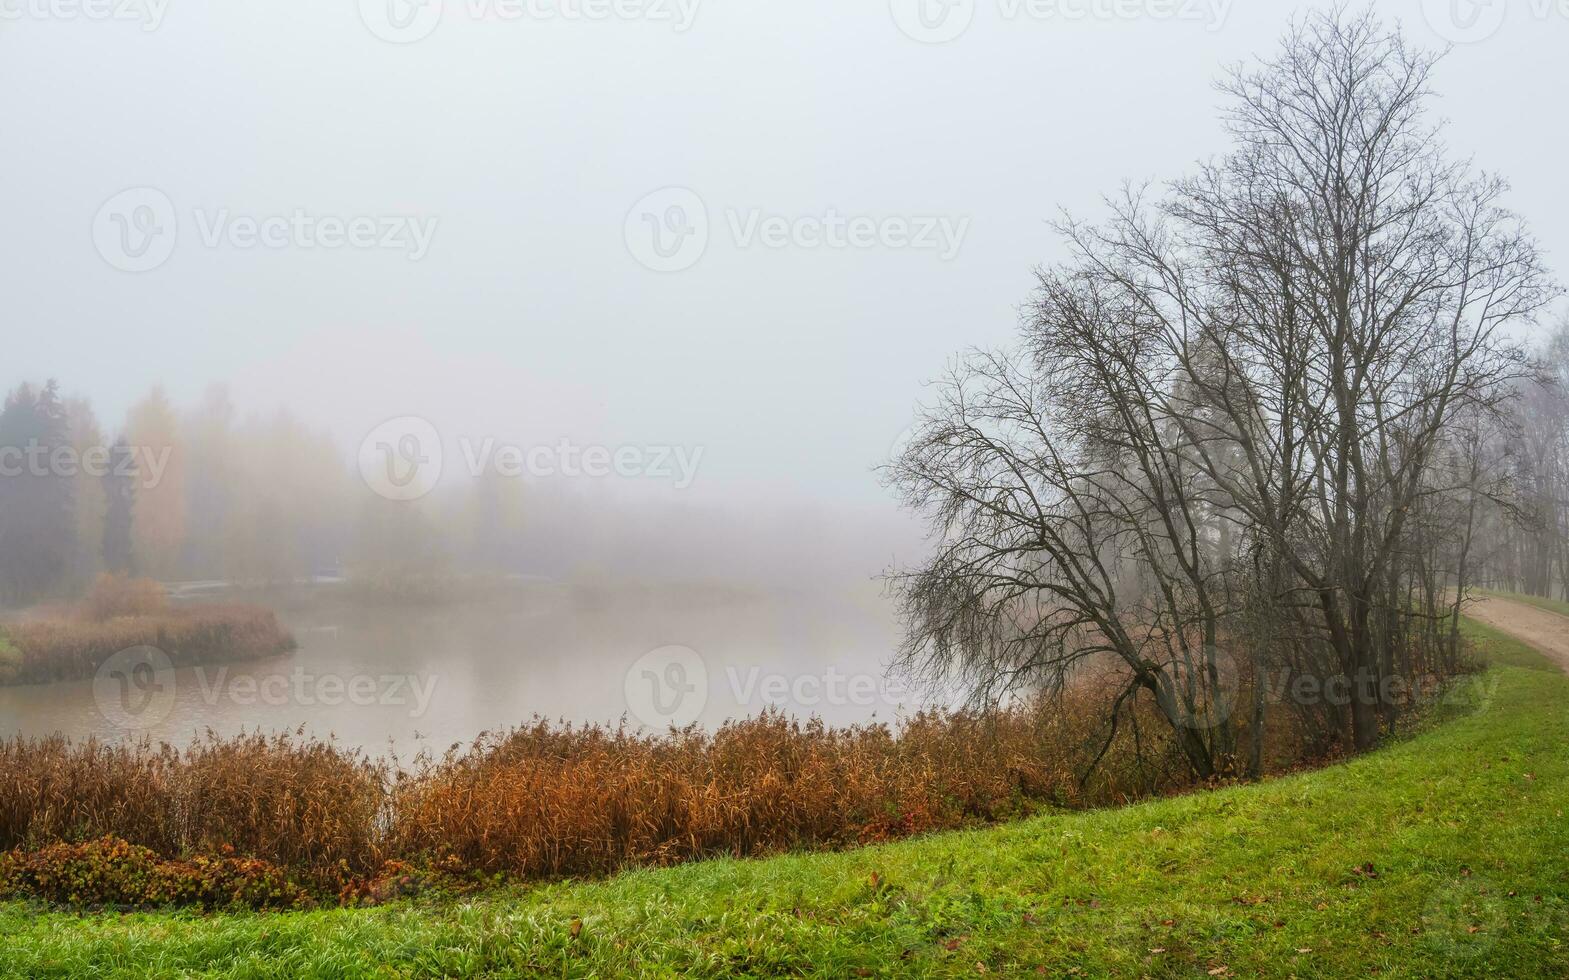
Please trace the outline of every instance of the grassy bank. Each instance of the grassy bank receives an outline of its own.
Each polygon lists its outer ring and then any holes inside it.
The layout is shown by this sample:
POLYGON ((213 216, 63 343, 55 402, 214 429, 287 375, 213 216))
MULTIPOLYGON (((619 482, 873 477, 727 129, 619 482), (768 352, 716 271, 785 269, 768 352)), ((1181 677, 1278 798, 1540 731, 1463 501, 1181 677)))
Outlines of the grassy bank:
POLYGON ((1119 801, 1149 793, 1125 756, 1136 747, 1128 737, 1107 753, 1111 766, 1086 789, 1075 774, 1089 763, 1096 739, 1097 689, 1087 688, 1059 700, 1030 702, 991 714, 928 712, 888 724, 833 728, 772 713, 730 721, 711 734, 697 729, 649 733, 618 727, 560 725, 540 720, 405 767, 333 744, 289 734, 201 738, 180 750, 148 742, 72 742, 61 737, 0 739, 0 897, 36 897, 83 906, 162 907, 170 894, 196 894, 210 904, 216 889, 173 887, 192 878, 189 867, 157 863, 237 856, 262 862, 251 867, 262 878, 287 875, 306 904, 379 900, 387 880, 415 876, 399 892, 448 883, 551 880, 718 857, 752 857, 844 848, 1010 820, 1059 805, 1119 801))
POLYGON ((1266 783, 1100 812, 1050 815, 990 830, 941 834, 843 853, 710 862, 629 873, 600 883, 567 883, 496 892, 476 900, 407 900, 372 909, 204 916, 192 912, 100 915, 51 912, 30 904, 0 904, 0 976, 224 976, 228 977, 746 975, 900 976, 905 975, 1352 976, 1559 976, 1569 972, 1569 751, 1569 680, 1513 640, 1473 627, 1497 667, 1431 731, 1344 765, 1266 783))
POLYGON ((279 625, 272 611, 252 606, 224 605, 172 610, 155 615, 118 618, 100 623, 72 621, 42 621, 13 624, 5 628, 4 650, 0 648, 0 685, 40 684, 91 677, 113 654, 136 647, 151 646, 162 652, 174 667, 248 660, 274 656, 294 650, 294 639, 279 625))
POLYGON ((1560 615, 1569 616, 1569 603, 1556 599, 1499 590, 1485 589, 1474 589, 1475 594, 1486 596, 1492 596, 1533 606, 1560 615))
POLYGON ((114 654, 139 646, 159 649, 173 667, 264 658, 294 650, 295 642, 269 609, 243 604, 218 604, 184 607, 170 606, 161 587, 151 581, 102 576, 85 599, 70 605, 35 610, 15 622, 0 625, 0 685, 39 684, 92 677, 114 654))

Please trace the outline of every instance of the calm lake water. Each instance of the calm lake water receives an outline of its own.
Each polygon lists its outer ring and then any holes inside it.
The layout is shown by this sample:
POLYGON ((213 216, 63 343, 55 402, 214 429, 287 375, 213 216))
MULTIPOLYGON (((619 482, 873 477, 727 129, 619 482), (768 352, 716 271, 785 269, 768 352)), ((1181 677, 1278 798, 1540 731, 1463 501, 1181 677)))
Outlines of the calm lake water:
POLYGON ((207 728, 221 734, 300 729, 378 754, 390 751, 405 759, 424 748, 434 751, 542 716, 574 722, 614 722, 624 716, 635 728, 694 723, 709 727, 775 706, 799 717, 819 716, 833 725, 892 719, 923 701, 884 669, 900 635, 891 604, 875 583, 830 593, 770 593, 699 587, 585 587, 537 583, 500 599, 443 605, 356 605, 327 588, 269 602, 300 643, 296 653, 263 661, 167 671, 157 661, 122 663, 96 680, 0 689, 0 734, 94 736, 115 739, 141 735, 183 745, 207 728))

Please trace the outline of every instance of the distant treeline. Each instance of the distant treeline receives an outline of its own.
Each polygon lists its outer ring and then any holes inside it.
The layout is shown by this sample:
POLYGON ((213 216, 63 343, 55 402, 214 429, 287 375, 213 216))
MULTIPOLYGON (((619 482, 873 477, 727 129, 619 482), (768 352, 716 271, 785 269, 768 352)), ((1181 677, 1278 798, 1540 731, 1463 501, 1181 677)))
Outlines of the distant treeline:
POLYGON ((833 581, 863 583, 887 565, 889 553, 920 541, 914 523, 885 509, 858 509, 760 499, 756 493, 709 496, 701 506, 689 492, 650 480, 510 477, 491 465, 476 475, 463 470, 461 452, 449 452, 447 477, 424 499, 386 500, 363 481, 354 453, 355 433, 345 441, 286 412, 241 416, 222 387, 211 387, 191 408, 177 408, 160 388, 134 404, 119 427, 103 425, 86 399, 66 396, 52 381, 13 388, 0 411, 0 607, 77 597, 103 571, 166 581, 221 580, 248 586, 275 585, 324 574, 346 575, 358 596, 401 601, 450 597, 505 574, 767 583, 792 586, 833 581))
POLYGON ((103 572, 170 580, 219 579, 243 583, 273 583, 362 565, 373 582, 440 577, 449 565, 496 568, 518 553, 519 486, 498 480, 475 480, 466 493, 424 506, 385 500, 359 484, 346 456, 328 435, 284 414, 240 420, 224 389, 212 388, 193 410, 179 412, 159 388, 134 405, 114 436, 109 437, 86 399, 64 397, 55 380, 41 385, 23 384, 10 392, 0 413, 0 604, 17 605, 78 595, 103 572))

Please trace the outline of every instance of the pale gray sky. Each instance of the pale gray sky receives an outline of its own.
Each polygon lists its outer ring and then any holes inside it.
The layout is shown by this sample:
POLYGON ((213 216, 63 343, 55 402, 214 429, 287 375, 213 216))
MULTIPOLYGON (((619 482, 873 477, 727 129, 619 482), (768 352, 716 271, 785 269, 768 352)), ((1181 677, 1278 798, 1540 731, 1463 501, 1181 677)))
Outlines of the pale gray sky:
MULTIPOLYGON (((383 418, 419 414, 448 437, 704 446, 699 499, 760 487, 800 500, 873 507, 888 499, 871 472, 907 423, 922 386, 957 349, 1006 341, 1036 266, 1061 254, 1045 223, 1062 205, 1086 216, 1124 178, 1174 178, 1223 148, 1212 85, 1223 64, 1274 49, 1291 7, 1280 3, 1162 2, 976 0, 923 22, 909 0, 685 0, 587 0, 446 0, 432 33, 415 41, 433 10, 390 0, 273 0, 263 3, 95 0, 138 20, 91 17, 73 0, 0 0, 1 267, 7 316, 3 382, 56 375, 112 424, 156 381, 187 405, 212 381, 226 381, 242 411, 288 407, 331 428, 348 448, 383 418), (292 227, 275 247, 244 247, 246 221, 298 213, 311 220, 416 216, 431 237, 417 261, 406 237, 385 248, 310 248, 292 227), (165 194, 178 230, 167 258, 148 272, 123 272, 101 253, 119 232, 139 246, 144 214, 100 215, 101 206, 131 187, 165 194), (667 186, 691 190, 707 214, 706 250, 662 259, 637 237, 690 196, 646 196, 667 186), (884 245, 836 248, 816 245, 831 214, 866 219, 861 229, 884 245), (820 218, 781 247, 765 245, 767 217, 820 218), (949 221, 909 248, 896 222, 949 221), (914 40, 964 28, 945 44, 914 40), (656 273, 645 262, 688 266, 656 273)), ((1563 107, 1569 103, 1569 15, 1535 1, 1403 0, 1376 4, 1423 45, 1487 35, 1456 47, 1438 76, 1454 145, 1513 180, 1512 206, 1528 217, 1553 261, 1569 250, 1563 107)))

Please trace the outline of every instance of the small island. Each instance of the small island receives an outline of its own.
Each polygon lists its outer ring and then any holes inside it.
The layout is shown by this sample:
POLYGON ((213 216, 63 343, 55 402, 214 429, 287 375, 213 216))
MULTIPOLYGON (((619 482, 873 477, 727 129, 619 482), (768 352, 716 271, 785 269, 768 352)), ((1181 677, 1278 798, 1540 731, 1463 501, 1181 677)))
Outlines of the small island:
POLYGON ((117 652, 138 647, 155 647, 176 667, 259 659, 289 653, 296 648, 294 637, 280 626, 273 611, 254 605, 233 603, 172 605, 163 587, 152 580, 107 574, 100 576, 86 596, 79 602, 27 609, 13 621, 0 625, 0 686, 31 685, 90 678, 117 652))

